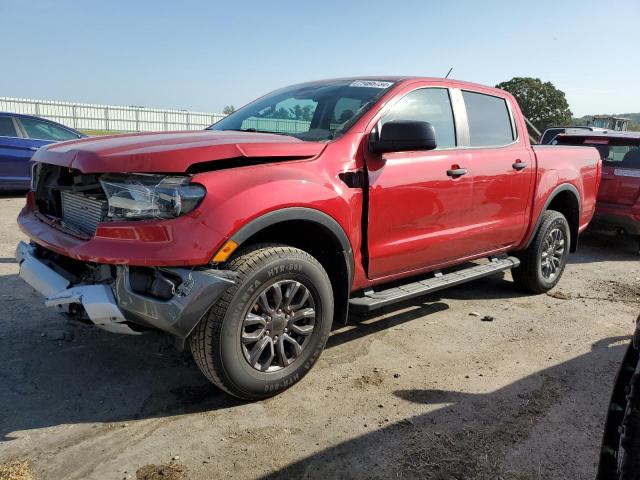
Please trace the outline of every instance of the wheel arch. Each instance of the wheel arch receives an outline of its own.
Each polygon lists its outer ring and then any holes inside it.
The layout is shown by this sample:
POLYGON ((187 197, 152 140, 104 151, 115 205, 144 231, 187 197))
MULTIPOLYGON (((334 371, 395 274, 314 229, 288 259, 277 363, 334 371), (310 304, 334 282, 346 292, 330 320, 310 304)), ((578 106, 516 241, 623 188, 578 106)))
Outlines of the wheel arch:
POLYGON ((570 252, 575 252, 577 248, 581 207, 580 195, 578 189, 573 185, 569 183, 565 183, 556 187, 548 197, 544 205, 539 214, 534 227, 530 233, 529 238, 524 247, 527 248, 531 244, 542 221, 543 214, 548 210, 553 210, 562 213, 566 218, 570 228, 571 238, 570 252))
POLYGON ((241 253, 243 248, 256 243, 273 242, 285 244, 306 251, 317 259, 323 266, 327 272, 331 281, 335 306, 334 318, 339 319, 346 323, 348 312, 348 300, 353 280, 354 264, 353 251, 348 236, 340 224, 332 217, 321 211, 304 207, 289 207, 269 212, 249 222, 232 235, 230 239, 239 244, 235 254, 241 253))

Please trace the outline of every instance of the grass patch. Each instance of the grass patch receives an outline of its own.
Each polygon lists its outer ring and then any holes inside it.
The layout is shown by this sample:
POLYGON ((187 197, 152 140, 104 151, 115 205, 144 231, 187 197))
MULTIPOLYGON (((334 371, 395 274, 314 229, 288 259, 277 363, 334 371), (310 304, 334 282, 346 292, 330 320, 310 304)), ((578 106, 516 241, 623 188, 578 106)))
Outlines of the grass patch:
POLYGON ((132 133, 130 132, 117 131, 109 130, 98 130, 80 129, 79 131, 84 134, 90 136, 96 136, 113 135, 125 133, 132 133))

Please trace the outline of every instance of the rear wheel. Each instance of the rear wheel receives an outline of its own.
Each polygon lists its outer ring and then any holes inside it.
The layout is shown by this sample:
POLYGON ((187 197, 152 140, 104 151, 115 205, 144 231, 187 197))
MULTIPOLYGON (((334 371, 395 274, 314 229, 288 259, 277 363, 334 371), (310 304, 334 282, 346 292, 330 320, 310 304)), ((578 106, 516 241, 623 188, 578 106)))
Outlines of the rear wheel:
POLYGON ((283 245, 270 244, 255 246, 230 262, 226 267, 238 274, 236 282, 215 303, 208 314, 200 323, 190 338, 190 344, 196 363, 204 374, 217 386, 230 394, 243 399, 258 399, 275 395, 299 381, 313 366, 323 349, 329 334, 333 317, 333 296, 330 281, 325 271, 316 259, 304 251, 283 245))
POLYGON ((556 211, 549 210, 543 213, 542 220, 533 240, 527 249, 515 254, 521 261, 520 266, 512 271, 514 281, 523 288, 534 293, 543 293, 552 289, 559 281, 565 268, 570 245, 570 229, 565 216, 556 211))

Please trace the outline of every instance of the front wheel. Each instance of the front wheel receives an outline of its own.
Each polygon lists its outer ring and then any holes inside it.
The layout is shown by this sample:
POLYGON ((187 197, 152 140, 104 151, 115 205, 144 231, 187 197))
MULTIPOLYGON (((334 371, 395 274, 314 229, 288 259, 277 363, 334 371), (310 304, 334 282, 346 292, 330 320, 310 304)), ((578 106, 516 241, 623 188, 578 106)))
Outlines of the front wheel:
POLYGON ((298 382, 312 367, 322 351, 329 336, 333 315, 333 294, 327 273, 316 259, 304 251, 283 245, 269 244, 256 246, 231 261, 226 267, 237 273, 237 280, 214 304, 190 337, 190 344, 197 366, 214 384, 231 395, 244 399, 251 400, 273 396, 298 382))
POLYGON ((515 253, 521 262, 520 266, 512 271, 515 283, 527 290, 536 293, 544 293, 552 289, 559 281, 564 271, 570 246, 570 230, 569 225, 563 214, 550 210, 543 213, 542 220, 533 240, 526 250, 515 253))

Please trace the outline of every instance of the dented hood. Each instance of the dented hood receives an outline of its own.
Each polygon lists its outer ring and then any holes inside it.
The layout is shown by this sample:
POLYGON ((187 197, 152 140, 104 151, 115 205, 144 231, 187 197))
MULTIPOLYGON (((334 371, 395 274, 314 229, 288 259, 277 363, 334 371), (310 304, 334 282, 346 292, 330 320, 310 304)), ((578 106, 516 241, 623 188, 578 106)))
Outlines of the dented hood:
MULTIPOLYGON (((93 137, 53 144, 40 148, 33 157, 33 161, 69 167, 85 173, 176 173, 185 172, 197 164, 205 164, 226 159, 225 168, 233 167, 233 161, 237 159, 239 166, 245 164, 247 159, 271 161, 312 158, 320 154, 327 143, 303 141, 289 136, 248 132, 220 131, 205 130, 190 132, 170 132, 131 134, 102 137, 93 137)), ((211 163, 211 169, 216 169, 215 164, 211 163)))

